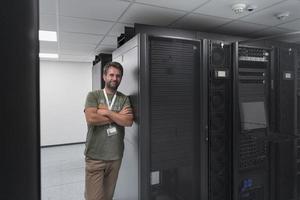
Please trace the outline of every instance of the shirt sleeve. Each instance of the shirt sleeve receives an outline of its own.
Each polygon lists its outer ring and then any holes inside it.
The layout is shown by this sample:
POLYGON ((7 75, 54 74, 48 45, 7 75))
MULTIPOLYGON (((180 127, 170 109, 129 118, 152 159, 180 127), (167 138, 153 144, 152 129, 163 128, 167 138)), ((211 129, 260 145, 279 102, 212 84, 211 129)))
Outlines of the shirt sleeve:
POLYGON ((131 105, 130 100, 128 96, 126 96, 122 109, 125 107, 131 107, 131 105))
POLYGON ((85 105, 85 109, 89 107, 96 107, 96 109, 98 105, 97 104, 97 98, 93 92, 89 92, 86 99, 85 105))

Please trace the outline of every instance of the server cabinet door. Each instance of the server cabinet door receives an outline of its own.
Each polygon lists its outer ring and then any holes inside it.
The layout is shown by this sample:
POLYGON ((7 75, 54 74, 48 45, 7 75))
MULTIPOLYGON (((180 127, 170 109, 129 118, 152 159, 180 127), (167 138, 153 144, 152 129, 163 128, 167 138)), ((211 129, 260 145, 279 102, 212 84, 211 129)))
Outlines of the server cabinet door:
POLYGON ((234 180, 233 184, 234 200, 269 200, 269 166, 269 147, 268 142, 264 139, 269 135, 269 124, 268 119, 269 107, 268 102, 269 94, 268 90, 270 61, 270 53, 268 49, 254 47, 240 46, 236 45, 234 55, 235 60, 234 97, 234 123, 233 150, 233 168, 234 180))
POLYGON ((209 176, 208 180, 209 194, 209 200, 232 200, 231 195, 231 165, 232 125, 232 68, 231 45, 216 41, 210 41, 208 51, 208 78, 209 76, 208 85, 208 170, 209 176))
POLYGON ((150 83, 149 87, 150 91, 150 141, 150 199, 153 200, 200 200, 200 182, 201 160, 200 152, 201 142, 205 142, 202 134, 201 136, 201 98, 200 94, 201 72, 201 43, 197 41, 157 37, 149 37, 149 71, 150 83))
POLYGON ((296 163, 297 159, 296 154, 296 144, 295 140, 296 126, 296 91, 295 82, 296 84, 295 73, 296 68, 295 61, 295 50, 291 48, 279 47, 277 50, 277 56, 278 60, 276 69, 277 73, 277 86, 277 97, 278 101, 277 108, 277 114, 278 134, 284 138, 275 143, 275 179, 276 185, 275 183, 276 200, 291 200, 295 198, 296 168, 296 163))

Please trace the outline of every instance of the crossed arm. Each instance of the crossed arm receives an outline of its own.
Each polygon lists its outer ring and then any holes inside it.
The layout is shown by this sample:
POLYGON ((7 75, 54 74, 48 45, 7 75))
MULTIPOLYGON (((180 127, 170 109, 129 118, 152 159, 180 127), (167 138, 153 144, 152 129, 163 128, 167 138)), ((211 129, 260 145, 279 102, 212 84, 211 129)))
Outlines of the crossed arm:
POLYGON ((103 125, 115 122, 117 124, 121 126, 131 126, 133 122, 133 118, 132 109, 129 107, 125 107, 119 112, 117 112, 111 111, 106 108, 102 108, 98 109, 94 107, 89 107, 85 109, 85 115, 87 123, 93 125, 103 125))

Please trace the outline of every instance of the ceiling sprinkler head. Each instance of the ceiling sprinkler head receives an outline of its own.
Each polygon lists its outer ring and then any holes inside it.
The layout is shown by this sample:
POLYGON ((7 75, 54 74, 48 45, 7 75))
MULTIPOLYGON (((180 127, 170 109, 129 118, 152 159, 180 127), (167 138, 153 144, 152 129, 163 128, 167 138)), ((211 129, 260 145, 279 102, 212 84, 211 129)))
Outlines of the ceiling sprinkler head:
POLYGON ((286 11, 288 12, 284 12, 276 14, 275 17, 279 20, 285 20, 288 16, 289 18, 290 12, 286 11))
POLYGON ((239 4, 235 4, 232 6, 232 10, 236 13, 234 14, 238 14, 243 13, 246 7, 246 4, 242 3, 237 3, 239 4))

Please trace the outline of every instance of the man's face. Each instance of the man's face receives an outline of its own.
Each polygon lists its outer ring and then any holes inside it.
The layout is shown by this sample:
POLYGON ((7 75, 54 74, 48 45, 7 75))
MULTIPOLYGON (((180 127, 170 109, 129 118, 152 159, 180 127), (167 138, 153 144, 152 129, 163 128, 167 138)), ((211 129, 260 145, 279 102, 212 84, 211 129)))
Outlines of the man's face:
POLYGON ((118 69, 114 67, 109 67, 107 71, 107 74, 103 74, 103 78, 105 82, 105 86, 113 90, 117 90, 118 87, 120 83, 122 78, 121 73, 122 72, 118 69))

